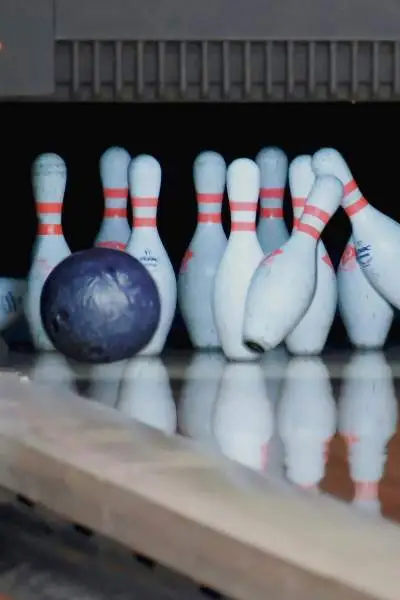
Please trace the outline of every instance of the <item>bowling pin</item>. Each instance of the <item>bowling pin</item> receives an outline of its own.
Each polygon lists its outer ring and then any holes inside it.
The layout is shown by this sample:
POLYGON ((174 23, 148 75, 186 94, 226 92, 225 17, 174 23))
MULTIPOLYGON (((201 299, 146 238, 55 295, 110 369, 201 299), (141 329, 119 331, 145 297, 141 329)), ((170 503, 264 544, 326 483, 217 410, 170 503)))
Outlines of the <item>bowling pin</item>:
POLYGON ((179 431, 184 435, 200 442, 205 446, 212 449, 216 446, 212 428, 212 421, 215 404, 218 396, 221 380, 226 361, 222 353, 212 352, 201 352, 194 355, 185 373, 183 386, 178 405, 178 417, 179 431))
POLYGON ((9 327, 21 317, 23 313, 23 300, 27 287, 27 283, 25 279, 0 277, 0 331, 3 331, 9 327))
POLYGON ((226 174, 226 165, 223 157, 214 152, 201 152, 194 162, 193 173, 198 206, 198 223, 193 237, 186 252, 181 265, 178 280, 178 300, 182 316, 186 326, 192 345, 199 349, 210 349, 220 347, 220 342, 215 324, 212 303, 215 275, 220 263, 227 244, 227 239, 221 223, 221 210, 226 174))
POLYGON ((118 147, 111 147, 102 154, 99 163, 100 176, 102 184, 105 203, 104 217, 99 231, 95 240, 95 246, 124 250, 130 236, 131 232, 127 219, 128 174, 128 168, 131 158, 129 154, 125 149, 118 147))
MULTIPOLYGON (((322 240, 320 239, 317 244, 317 262, 315 291, 310 305, 301 320, 286 338, 285 342, 287 347, 292 354, 312 355, 321 353, 324 347, 335 316, 337 303, 337 286, 336 277, 332 263, 322 240)), ((292 197, 294 224, 294 230, 300 220, 309 194, 314 183, 315 177, 311 167, 312 157, 308 155, 302 155, 293 160, 289 169, 289 184, 292 197)))
POLYGON ((288 241, 279 249, 264 258, 253 277, 247 295, 243 334, 244 341, 249 347, 260 352, 276 347, 294 329, 306 312, 312 301, 316 285, 317 261, 317 244, 322 231, 340 204, 343 194, 343 187, 339 180, 332 176, 316 177, 301 218, 288 241))
POLYGON ((317 357, 293 357, 290 362, 287 369, 281 398, 278 409, 277 426, 284 444, 286 471, 287 478, 294 484, 303 488, 315 488, 324 477, 329 446, 331 439, 336 432, 337 420, 336 404, 334 399, 328 370, 321 358, 317 357))
POLYGON ((163 349, 175 314, 177 298, 177 286, 174 271, 170 260, 159 235, 156 220, 158 201, 161 184, 161 167, 156 159, 148 155, 140 155, 131 161, 128 171, 128 177, 133 213, 133 226, 132 233, 126 248, 126 252, 140 261, 150 274, 156 283, 160 297, 161 311, 159 323, 151 340, 139 354, 143 355, 158 355, 163 349))
POLYGON ((227 191, 229 199, 231 215, 231 231, 226 249, 215 277, 213 304, 215 321, 224 354, 231 360, 258 360, 258 355, 244 346, 242 332, 247 291, 254 272, 264 256, 262 249, 257 239, 255 223, 260 183, 260 175, 259 170, 255 162, 249 159, 241 158, 232 162, 227 171, 227 191))
MULTIPOLYGON (((350 238, 343 253, 337 273, 338 297, 339 312, 350 341, 354 346, 366 349, 381 348, 385 344, 394 316, 393 309, 387 301, 373 286, 357 260, 356 245, 353 228, 353 234, 350 238)), ((343 157, 335 149, 322 149, 314 155, 312 165, 314 171, 318 174, 331 173, 340 179, 344 187, 344 202, 356 208, 348 209, 352 212, 365 205, 365 201, 343 157)), ((375 222, 374 216, 372 218, 373 227, 375 222)))
POLYGON ((263 373, 260 363, 227 363, 223 372, 220 389, 213 416, 213 430, 216 441, 222 453, 232 460, 254 470, 265 472, 268 466, 268 456, 269 444, 274 428, 273 410, 268 396, 263 373))
MULTIPOLYGON (((358 190, 356 183, 352 179, 346 189, 346 195, 343 200, 343 207, 351 222, 355 244, 357 260, 368 280, 383 297, 398 309, 400 308, 400 283, 395 275, 397 271, 397 253, 400 249, 400 225, 395 221, 371 206, 358 190)), ((313 160, 313 168, 315 172, 330 172, 344 169, 346 165, 342 163, 342 156, 335 149, 325 148, 315 154, 313 160)))
POLYGON ((260 170, 260 208, 259 219, 257 227, 257 237, 264 253, 267 254, 281 247, 289 238, 289 234, 284 219, 283 204, 288 168, 288 160, 286 155, 280 148, 274 147, 266 147, 259 152, 255 160, 260 170))
POLYGON ((380 513, 379 483, 383 476, 387 457, 387 444, 397 431, 398 407, 392 373, 383 353, 378 351, 365 352, 359 351, 353 354, 345 368, 343 375, 343 382, 339 400, 339 430, 347 444, 350 475, 354 485, 354 495, 353 504, 368 512, 380 513))
POLYGON ((177 427, 177 417, 175 404, 170 385, 168 371, 159 357, 134 357, 127 362, 123 375, 116 409, 124 415, 159 430, 168 435, 173 435, 177 427))
POLYGON ((33 250, 31 267, 27 279, 27 289, 24 300, 24 310, 34 345, 38 350, 47 351, 55 350, 47 335, 42 324, 40 304, 42 288, 49 274, 59 263, 71 254, 70 250, 64 238, 61 223, 63 202, 66 184, 67 172, 65 163, 61 157, 51 152, 37 157, 32 166, 32 173, 33 193, 35 200, 39 224, 38 231, 33 250))

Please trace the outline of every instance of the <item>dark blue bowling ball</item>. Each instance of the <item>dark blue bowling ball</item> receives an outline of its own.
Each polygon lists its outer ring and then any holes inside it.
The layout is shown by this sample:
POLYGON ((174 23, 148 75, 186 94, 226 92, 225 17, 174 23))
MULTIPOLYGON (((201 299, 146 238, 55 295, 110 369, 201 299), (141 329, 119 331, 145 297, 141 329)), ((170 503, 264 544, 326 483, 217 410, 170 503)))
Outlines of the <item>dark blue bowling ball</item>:
POLYGON ((107 363, 127 359, 139 352, 151 339, 157 327, 160 316, 160 300, 155 282, 142 264, 131 256, 118 250, 97 247, 73 254, 65 259, 51 272, 44 285, 41 298, 41 312, 43 323, 49 337, 58 351, 75 360, 96 363, 107 363))

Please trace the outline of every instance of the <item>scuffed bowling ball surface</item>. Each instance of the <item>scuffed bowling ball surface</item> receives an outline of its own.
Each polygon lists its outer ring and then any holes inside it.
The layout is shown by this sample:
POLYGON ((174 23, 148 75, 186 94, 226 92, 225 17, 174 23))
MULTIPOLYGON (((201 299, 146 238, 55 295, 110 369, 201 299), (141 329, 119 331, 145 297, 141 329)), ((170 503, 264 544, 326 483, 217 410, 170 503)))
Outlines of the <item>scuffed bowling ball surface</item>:
POLYGON ((51 273, 44 285, 41 298, 41 313, 44 326, 56 349, 68 357, 80 361, 95 363, 107 363, 131 358, 149 342, 157 327, 160 316, 160 301, 156 284, 142 264, 131 256, 118 250, 103 248, 92 248, 71 255, 59 264, 51 273))

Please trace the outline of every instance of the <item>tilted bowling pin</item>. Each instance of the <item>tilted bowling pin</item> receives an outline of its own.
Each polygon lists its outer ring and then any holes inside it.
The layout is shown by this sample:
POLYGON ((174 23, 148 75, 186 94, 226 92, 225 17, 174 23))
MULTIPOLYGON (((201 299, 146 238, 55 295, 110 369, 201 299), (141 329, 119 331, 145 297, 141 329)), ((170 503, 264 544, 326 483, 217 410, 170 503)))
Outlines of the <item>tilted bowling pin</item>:
POLYGON ((324 228, 340 204, 343 194, 343 187, 339 180, 332 176, 316 177, 301 218, 288 241, 279 249, 264 258, 254 275, 251 281, 247 296, 243 333, 244 342, 251 348, 260 352, 273 348, 280 344, 300 321, 309 307, 313 297, 316 285, 317 261, 317 243, 324 228))
POLYGON ((57 265, 71 253, 63 235, 61 222, 63 202, 66 184, 67 172, 65 163, 61 157, 52 153, 39 155, 34 162, 32 168, 32 177, 33 191, 39 223, 38 231, 33 250, 31 267, 27 279, 27 290, 24 300, 24 309, 34 345, 39 350, 50 351, 55 349, 45 331, 42 323, 40 305, 42 288, 48 276, 57 265))
MULTIPOLYGON (((357 260, 354 238, 352 234, 347 244, 343 254, 337 271, 338 299, 339 312, 350 341, 354 346, 366 349, 381 348, 385 344, 393 319, 394 313, 392 307, 386 300, 371 284, 357 260)), ((344 187, 344 202, 349 202, 356 207, 364 204, 363 197, 344 158, 335 149, 324 149, 313 156, 313 170, 317 173, 330 172, 341 180, 344 187)))
POLYGON ((255 160, 260 170, 260 209, 259 220, 257 228, 257 237, 265 255, 281 247, 289 239, 289 234, 284 220, 283 203, 285 189, 288 169, 288 160, 286 155, 280 148, 274 147, 268 147, 261 150, 257 155, 255 160))
POLYGON ((116 409, 124 415, 159 430, 168 435, 172 435, 176 432, 177 422, 176 408, 170 385, 168 371, 159 357, 135 357, 127 362, 122 378, 116 409))
POLYGON ((227 363, 223 373, 219 392, 215 407, 213 419, 213 430, 216 441, 222 453, 229 458, 252 469, 265 472, 268 465, 268 452, 269 444, 274 428, 274 419, 273 410, 268 396, 262 369, 259 363, 251 364, 241 363, 227 363))
POLYGON ((231 215, 231 231, 226 249, 215 277, 213 304, 215 321, 224 354, 231 360, 255 360, 259 358, 256 354, 244 346, 242 332, 245 306, 247 291, 253 274, 264 255, 260 245, 257 239, 255 223, 259 192, 260 176, 259 170, 255 162, 249 159, 243 158, 232 162, 227 171, 227 191, 229 199, 231 215))
MULTIPOLYGON (((400 281, 397 276, 398 268, 398 262, 397 257, 400 251, 400 225, 395 221, 371 206, 361 194, 350 173, 345 189, 346 193, 342 203, 344 209, 351 222, 357 260, 368 280, 381 295, 390 303, 398 309, 400 308, 400 281)), ((331 148, 325 148, 318 151, 313 158, 313 168, 316 173, 330 173, 337 172, 344 173, 347 166, 339 152, 331 148)))
POLYGON ((285 461, 287 478, 294 484, 304 488, 315 488, 324 477, 329 445, 332 438, 336 432, 337 422, 337 411, 332 389, 328 370, 321 358, 317 357, 294 357, 290 362, 288 366, 281 399, 278 409, 277 425, 285 448, 285 461))
POLYGON ((194 234, 182 262, 178 279, 178 300, 180 308, 192 345, 196 348, 203 349, 220 348, 220 342, 215 324, 212 303, 215 275, 220 263, 227 244, 227 239, 221 223, 221 208, 226 176, 226 165, 223 157, 214 152, 203 152, 196 158, 193 168, 193 174, 198 206, 198 223, 194 234))
POLYGON ((104 217, 99 231, 96 237, 95 246, 124 250, 131 233, 127 218, 128 174, 128 167, 131 159, 130 155, 125 149, 118 147, 111 147, 103 153, 99 162, 100 176, 102 184, 105 203, 104 217))
POLYGON ((128 177, 133 213, 133 226, 132 233, 126 248, 126 252, 140 261, 154 279, 159 292, 161 307, 161 313, 159 323, 153 337, 147 345, 139 354, 143 355, 158 355, 163 349, 175 314, 177 298, 177 286, 174 271, 170 260, 159 235, 156 220, 158 201, 161 185, 161 166, 154 157, 147 155, 140 155, 131 161, 128 171, 128 177))
MULTIPOLYGON (((317 260, 316 285, 312 301, 305 314, 295 328, 287 337, 285 341, 287 347, 292 354, 318 354, 323 350, 336 313, 337 299, 337 286, 336 277, 332 263, 322 240, 320 239, 317 245, 317 260)), ((312 157, 308 155, 302 155, 293 160, 289 169, 289 184, 292 197, 294 228, 296 228, 304 209, 308 195, 313 185, 315 178, 311 165, 312 157)))
POLYGON ((354 485, 354 497, 353 504, 370 512, 380 512, 379 491, 379 483, 383 476, 387 457, 387 444, 396 432, 398 415, 398 406, 391 369, 383 353, 359 351, 353 354, 345 368, 339 402, 339 429, 347 444, 350 475, 354 485))

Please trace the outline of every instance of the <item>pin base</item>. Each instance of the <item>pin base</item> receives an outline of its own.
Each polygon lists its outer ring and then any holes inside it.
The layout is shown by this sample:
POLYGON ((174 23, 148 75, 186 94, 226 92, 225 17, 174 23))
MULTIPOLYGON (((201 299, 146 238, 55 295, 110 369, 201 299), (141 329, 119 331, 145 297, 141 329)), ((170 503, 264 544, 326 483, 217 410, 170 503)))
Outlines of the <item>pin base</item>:
POLYGON ((258 343, 254 341, 250 340, 245 340, 244 343, 245 346, 250 350, 257 353, 262 354, 265 352, 264 348, 258 343))

